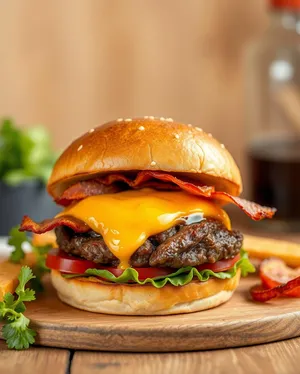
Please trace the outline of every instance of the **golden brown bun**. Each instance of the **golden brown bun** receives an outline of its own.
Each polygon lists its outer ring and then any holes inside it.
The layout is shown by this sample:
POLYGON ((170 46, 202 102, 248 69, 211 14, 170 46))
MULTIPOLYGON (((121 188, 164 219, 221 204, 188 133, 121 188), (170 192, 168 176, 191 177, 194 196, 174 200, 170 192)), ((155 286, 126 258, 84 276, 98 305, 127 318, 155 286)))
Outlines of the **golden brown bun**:
POLYGON ((175 287, 169 284, 159 289, 149 285, 110 284, 102 282, 95 277, 66 279, 61 276, 60 272, 52 270, 52 282, 58 293, 59 298, 64 302, 77 308, 93 312, 122 315, 167 315, 194 312, 209 309, 217 306, 227 301, 232 295, 239 283, 240 275, 240 270, 234 278, 224 280, 216 279, 210 279, 206 282, 194 281, 184 286, 175 287))
POLYGON ((76 140, 65 150, 56 163, 48 184, 48 191, 56 200, 67 187, 77 181, 113 172, 119 172, 149 170, 165 171, 174 174, 184 175, 208 185, 213 185, 218 191, 224 191, 236 196, 242 192, 242 184, 239 170, 230 153, 219 142, 199 128, 174 122, 169 119, 148 118, 129 119, 113 121, 91 130, 76 140))

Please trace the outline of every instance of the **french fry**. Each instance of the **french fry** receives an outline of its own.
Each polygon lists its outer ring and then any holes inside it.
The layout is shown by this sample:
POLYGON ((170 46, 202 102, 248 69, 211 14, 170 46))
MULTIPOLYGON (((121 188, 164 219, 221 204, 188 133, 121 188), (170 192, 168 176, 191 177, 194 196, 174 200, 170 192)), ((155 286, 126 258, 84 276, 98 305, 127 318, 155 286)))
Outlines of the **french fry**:
POLYGON ((23 265, 27 265, 31 268, 35 263, 35 255, 32 253, 28 253, 19 265, 11 262, 7 260, 0 261, 0 301, 2 301, 4 295, 8 292, 13 293, 18 283, 18 277, 20 270, 23 265))
POLYGON ((35 246, 41 246, 48 245, 52 245, 52 247, 56 247, 57 246, 56 241, 56 237, 54 231, 50 231, 42 234, 33 234, 32 240, 32 244, 35 246))
POLYGON ((292 242, 282 240, 278 240, 267 238, 248 235, 244 235, 244 249, 248 252, 249 256, 258 259, 262 260, 271 257, 276 257, 282 259, 288 266, 295 267, 300 267, 300 244, 292 242))
MULTIPOLYGON (((36 258, 34 253, 26 253, 25 257, 20 264, 16 264, 11 262, 7 259, 0 261, 0 301, 2 301, 4 295, 8 292, 13 293, 18 283, 18 277, 20 270, 22 266, 27 265, 30 267, 34 266, 36 262, 36 258)), ((32 242, 33 246, 39 246, 50 245, 55 248, 56 244, 56 239, 55 235, 53 231, 47 233, 39 235, 33 235, 32 242)))

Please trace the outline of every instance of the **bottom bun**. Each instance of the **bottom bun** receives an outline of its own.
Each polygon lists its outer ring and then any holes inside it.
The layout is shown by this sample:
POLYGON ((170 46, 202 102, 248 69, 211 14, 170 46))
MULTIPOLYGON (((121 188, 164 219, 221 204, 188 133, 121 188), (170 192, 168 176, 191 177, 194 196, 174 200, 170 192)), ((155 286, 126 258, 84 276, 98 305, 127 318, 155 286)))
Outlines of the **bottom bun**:
POLYGON ((64 302, 74 307, 92 312, 121 315, 166 315, 195 312, 212 308, 217 306, 227 301, 232 295, 239 283, 240 277, 240 270, 233 278, 224 280, 212 278, 205 282, 193 281, 186 285, 176 287, 172 285, 168 284, 159 289, 151 285, 121 284, 106 283, 94 277, 87 277, 68 279, 62 277, 60 272, 52 270, 51 276, 52 282, 58 293, 59 298, 64 302))

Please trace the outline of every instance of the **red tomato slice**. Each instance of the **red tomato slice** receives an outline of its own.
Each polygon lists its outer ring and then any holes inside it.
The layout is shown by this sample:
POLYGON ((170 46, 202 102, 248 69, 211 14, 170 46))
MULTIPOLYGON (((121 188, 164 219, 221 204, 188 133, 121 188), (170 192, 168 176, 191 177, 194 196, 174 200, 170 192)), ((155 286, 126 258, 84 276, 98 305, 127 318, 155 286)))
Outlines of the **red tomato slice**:
POLYGON ((213 270, 211 271, 215 272, 220 272, 228 270, 233 267, 236 262, 240 259, 240 254, 238 254, 238 255, 231 259, 223 260, 218 261, 214 263, 207 263, 200 265, 196 267, 199 271, 207 269, 213 270))
MULTIPOLYGON (((260 269, 260 276, 262 283, 265 288, 270 289, 282 285, 286 284, 292 280, 300 276, 300 268, 294 269, 287 266, 282 260, 275 258, 265 259, 261 264, 260 269)), ((283 293, 285 296, 296 297, 300 297, 300 287, 296 287, 296 288, 286 291, 283 293)))
MULTIPOLYGON (((106 267, 87 260, 68 255, 68 254, 61 250, 57 249, 53 249, 49 251, 46 261, 46 266, 52 269, 57 270, 64 273, 79 274, 83 274, 87 269, 93 268, 105 270, 109 271, 117 277, 123 273, 122 269, 111 267, 106 267)), ((145 268, 135 268, 139 275, 139 279, 143 280, 147 278, 153 278, 161 276, 165 276, 169 274, 174 273, 177 269, 167 268, 162 268, 149 267, 145 268)), ((212 264, 204 264, 197 267, 199 271, 206 269, 209 269, 215 272, 225 271, 231 268, 239 259, 241 255, 238 255, 233 258, 228 260, 222 260, 212 264)))
MULTIPOLYGON (((117 268, 104 266, 91 261, 75 257, 69 255, 63 251, 58 249, 53 249, 49 251, 46 261, 46 266, 52 269, 60 271, 64 273, 79 274, 84 274, 87 269, 98 269, 107 270, 117 277, 123 273, 123 270, 117 268)), ((142 280, 148 278, 154 278, 160 276, 164 276, 173 273, 175 269, 167 268, 150 268, 135 268, 139 274, 139 279, 142 280)))

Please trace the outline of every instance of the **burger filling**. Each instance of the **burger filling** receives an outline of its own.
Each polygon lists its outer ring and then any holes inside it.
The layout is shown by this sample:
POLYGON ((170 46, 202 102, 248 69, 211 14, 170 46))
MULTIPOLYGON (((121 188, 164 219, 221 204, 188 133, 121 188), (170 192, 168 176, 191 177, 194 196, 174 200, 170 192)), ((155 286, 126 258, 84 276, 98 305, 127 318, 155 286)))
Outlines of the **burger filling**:
POLYGON ((185 285, 193 280, 206 281, 211 277, 226 279, 234 277, 240 268, 243 275, 254 270, 245 253, 241 250, 243 239, 242 233, 232 230, 229 217, 219 204, 211 200, 181 191, 159 191, 148 188, 87 197, 70 205, 55 218, 36 223, 28 217, 24 218, 21 229, 42 233, 55 227, 58 249, 49 253, 46 264, 49 268, 59 271, 66 277, 94 277, 90 280, 119 283, 137 283, 141 285, 149 283, 156 287, 162 287, 167 283, 177 286, 185 285))
MULTIPOLYGON (((189 266, 196 266, 208 263, 214 263, 220 260, 233 258, 239 253, 242 246, 243 238, 242 234, 238 231, 232 231, 227 229, 223 223, 211 218, 207 218, 197 223, 176 225, 160 233, 150 236, 133 254, 130 259, 130 266, 135 267, 164 267, 179 268, 189 266)), ((77 256, 99 264, 116 267, 120 265, 120 260, 111 252, 101 235, 92 230, 85 233, 77 233, 65 226, 60 226, 55 229, 55 231, 59 248, 69 254, 77 256)))

